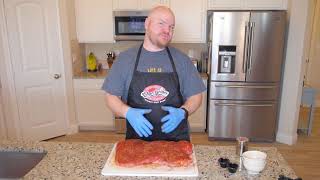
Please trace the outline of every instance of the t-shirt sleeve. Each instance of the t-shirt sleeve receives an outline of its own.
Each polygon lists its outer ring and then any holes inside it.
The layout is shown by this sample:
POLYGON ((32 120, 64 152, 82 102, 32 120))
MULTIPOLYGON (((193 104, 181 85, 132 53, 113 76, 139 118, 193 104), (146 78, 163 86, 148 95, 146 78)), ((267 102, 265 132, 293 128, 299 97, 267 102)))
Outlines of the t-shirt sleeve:
POLYGON ((126 64, 128 60, 127 54, 123 53, 120 53, 116 60, 113 64, 111 69, 109 71, 104 81, 103 85, 101 89, 113 95, 118 96, 124 96, 126 78, 128 71, 128 64, 126 64))
POLYGON ((193 64, 189 57, 188 57, 185 55, 181 55, 182 65, 183 68, 181 69, 179 77, 181 81, 181 92, 185 100, 189 98, 189 97, 205 91, 207 89, 206 88, 200 75, 196 68, 193 64))

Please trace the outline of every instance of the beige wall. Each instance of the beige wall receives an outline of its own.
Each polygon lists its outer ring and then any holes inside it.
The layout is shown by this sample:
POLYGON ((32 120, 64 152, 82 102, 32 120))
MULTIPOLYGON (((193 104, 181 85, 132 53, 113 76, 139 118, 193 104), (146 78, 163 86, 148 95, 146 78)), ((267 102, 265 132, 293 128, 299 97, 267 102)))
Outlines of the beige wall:
POLYGON ((295 144, 297 140, 297 129, 299 113, 301 98, 302 86, 304 71, 304 61, 303 57, 304 51, 305 36, 307 29, 307 23, 310 0, 290 0, 288 6, 288 32, 286 45, 285 50, 285 57, 283 77, 283 81, 281 93, 281 97, 279 119, 277 135, 276 140, 279 142, 289 144, 295 144))
POLYGON ((311 28, 312 29, 310 45, 310 50, 308 55, 309 57, 309 62, 306 69, 306 84, 317 89, 318 92, 317 97, 316 104, 319 108, 320 106, 320 70, 319 72, 320 64, 320 0, 317 0, 313 1, 315 7, 314 11, 313 22, 311 28))
POLYGON ((69 32, 69 36, 71 40, 75 40, 77 39, 76 28, 75 10, 75 0, 68 0, 66 1, 67 11, 68 20, 69 32))

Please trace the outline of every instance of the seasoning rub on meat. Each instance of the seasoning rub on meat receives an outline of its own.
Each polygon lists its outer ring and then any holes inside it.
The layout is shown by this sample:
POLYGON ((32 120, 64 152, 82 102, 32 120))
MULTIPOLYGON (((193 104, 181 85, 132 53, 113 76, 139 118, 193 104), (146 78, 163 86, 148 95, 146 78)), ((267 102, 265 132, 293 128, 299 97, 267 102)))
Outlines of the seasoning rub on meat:
POLYGON ((186 167, 192 164, 192 152, 193 152, 191 143, 187 141, 181 141, 177 142, 171 141, 152 141, 150 142, 137 139, 131 139, 129 140, 124 140, 117 143, 116 149, 115 162, 118 166, 129 167, 133 167, 147 165, 162 165, 170 167, 186 167))

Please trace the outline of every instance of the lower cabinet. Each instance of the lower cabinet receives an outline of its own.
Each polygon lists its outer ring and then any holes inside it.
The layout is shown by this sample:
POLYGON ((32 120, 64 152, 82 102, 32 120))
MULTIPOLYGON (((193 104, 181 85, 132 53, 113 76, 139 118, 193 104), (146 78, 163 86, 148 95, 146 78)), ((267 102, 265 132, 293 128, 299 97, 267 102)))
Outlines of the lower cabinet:
MULTIPOLYGON (((194 113, 189 116, 189 123, 191 132, 204 132, 206 129, 206 123, 207 105, 207 91, 203 92, 202 103, 200 107, 194 113)), ((203 81, 206 87, 207 87, 207 79, 203 79, 203 81)))
MULTIPOLYGON (((76 117, 79 124, 79 130, 115 130, 119 133, 125 133, 125 119, 120 118, 115 120, 113 113, 106 107, 104 99, 104 91, 100 89, 103 83, 103 79, 75 79, 74 82, 75 99, 76 107, 76 117)), ((204 132, 206 129, 207 100, 207 93, 204 91, 202 103, 199 109, 191 115, 189 117, 189 123, 191 132, 204 132)), ((207 80, 203 79, 203 80, 207 87, 207 80)))
POLYGON ((114 130, 114 116, 112 112, 106 107, 104 100, 104 91, 100 89, 103 83, 103 79, 75 79, 74 82, 75 99, 76 107, 76 117, 79 124, 79 130, 114 130))

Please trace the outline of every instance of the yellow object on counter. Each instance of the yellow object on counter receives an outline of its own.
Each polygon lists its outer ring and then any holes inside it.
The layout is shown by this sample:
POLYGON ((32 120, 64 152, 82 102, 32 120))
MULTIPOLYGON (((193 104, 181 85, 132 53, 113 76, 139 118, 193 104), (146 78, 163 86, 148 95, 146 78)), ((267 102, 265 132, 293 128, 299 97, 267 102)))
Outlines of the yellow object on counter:
POLYGON ((97 71, 97 61, 95 56, 91 51, 89 55, 88 54, 86 65, 87 63, 87 70, 90 71, 97 71))

